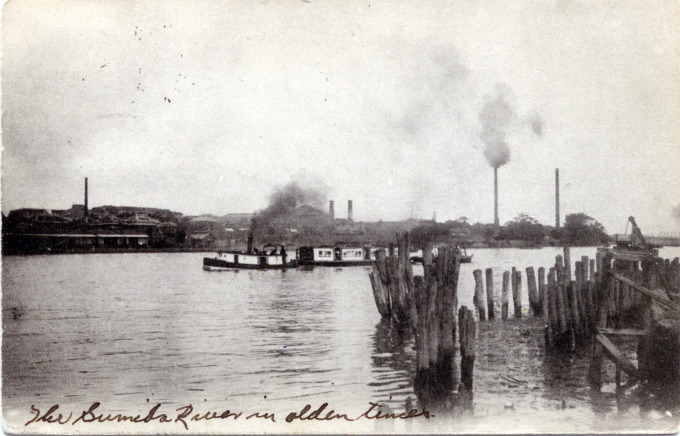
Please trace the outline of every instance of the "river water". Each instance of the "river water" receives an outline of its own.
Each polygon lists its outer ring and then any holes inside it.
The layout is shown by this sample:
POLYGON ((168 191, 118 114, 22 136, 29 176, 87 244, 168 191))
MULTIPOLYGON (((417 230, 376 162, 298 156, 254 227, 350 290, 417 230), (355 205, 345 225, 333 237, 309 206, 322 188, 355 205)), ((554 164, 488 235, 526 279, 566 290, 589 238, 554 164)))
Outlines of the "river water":
MULTIPOLYGON (((289 432, 386 431, 571 431, 655 429, 670 423, 665 417, 641 412, 632 395, 617 398, 610 382, 598 396, 590 393, 585 378, 589 355, 587 350, 564 356, 544 356, 541 321, 526 314, 522 320, 494 320, 478 324, 477 357, 475 365, 474 418, 461 418, 454 424, 442 418, 416 419, 412 427, 405 424, 330 423, 323 427, 276 427, 288 413, 327 402, 335 410, 355 417, 368 408, 370 402, 382 402, 401 412, 407 397, 414 397, 412 382, 415 354, 412 339, 381 321, 373 299, 367 267, 302 269, 282 271, 202 271, 202 253, 134 253, 9 257, 2 258, 2 396, 5 428, 36 432, 74 432, 77 427, 24 424, 32 418, 31 404, 43 411, 57 403, 60 411, 80 413, 96 401, 103 413, 145 414, 153 404, 162 403, 161 411, 177 414, 176 409, 190 404, 198 411, 275 412, 277 424, 270 428, 269 420, 227 423, 218 420, 193 424, 192 432, 261 431, 289 432)), ((471 306, 474 290, 473 269, 493 267, 498 298, 502 273, 512 267, 549 267, 561 250, 554 248, 531 249, 472 249, 473 263, 460 266, 459 304, 471 306)), ((186 432, 179 422, 156 428, 153 423, 143 427, 116 428, 110 431, 159 432, 186 432)), ((572 249, 572 261, 583 255, 594 257, 595 248, 572 249)), ((680 254, 679 249, 663 249, 661 255, 671 258, 680 254)), ((101 433, 106 426, 80 428, 85 433, 101 433)), ((526 278, 523 273, 523 306, 527 307, 526 278)))

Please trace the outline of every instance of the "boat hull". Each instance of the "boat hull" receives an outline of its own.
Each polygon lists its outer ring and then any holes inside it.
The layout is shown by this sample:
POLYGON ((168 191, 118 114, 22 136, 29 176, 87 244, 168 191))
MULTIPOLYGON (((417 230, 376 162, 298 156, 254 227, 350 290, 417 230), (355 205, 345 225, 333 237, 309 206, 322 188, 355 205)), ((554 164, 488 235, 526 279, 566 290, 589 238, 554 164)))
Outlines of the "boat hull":
POLYGON ((271 265, 249 264, 229 262, 221 259, 211 258, 203 258, 203 266, 204 270, 231 270, 235 269, 258 270, 277 270, 294 268, 298 266, 297 262, 293 261, 282 265, 271 265))
MULTIPOLYGON (((412 256, 409 261, 413 264, 422 264, 424 259, 420 256, 412 256)), ((460 259, 460 263, 471 263, 473 255, 469 255, 471 256, 462 256, 460 259)))
POLYGON ((344 261, 339 260, 337 261, 333 260, 329 261, 300 260, 299 260, 298 264, 302 266, 312 266, 335 267, 363 266, 369 266, 373 264, 374 260, 360 260, 354 261, 350 260, 344 261))

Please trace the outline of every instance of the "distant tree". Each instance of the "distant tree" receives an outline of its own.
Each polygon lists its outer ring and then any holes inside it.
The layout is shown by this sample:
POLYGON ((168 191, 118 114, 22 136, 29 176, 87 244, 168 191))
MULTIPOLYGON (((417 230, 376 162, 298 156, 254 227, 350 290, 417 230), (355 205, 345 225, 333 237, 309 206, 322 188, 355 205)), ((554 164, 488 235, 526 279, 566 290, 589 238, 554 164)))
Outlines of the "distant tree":
POLYGON ((609 238, 603 225, 593 218, 583 213, 568 214, 565 219, 565 223, 562 230, 562 241, 569 245, 578 245, 580 246, 605 244, 609 242, 609 238))
POLYGON ((540 224, 537 220, 525 213, 521 213, 511 221, 506 223, 501 229, 499 234, 498 239, 515 240, 521 240, 536 243, 541 243, 546 235, 546 230, 544 226, 540 224))
POLYGON ((450 233, 446 226, 439 224, 433 224, 431 225, 422 225, 413 228, 410 233, 412 242, 415 244, 420 244, 428 242, 442 242, 447 240, 450 233))
POLYGON ((494 224, 486 224, 478 222, 470 226, 471 235, 476 235, 482 237, 484 241, 489 242, 493 240, 496 234, 496 229, 494 224))
POLYGON ((549 236, 554 240, 561 240, 563 235, 562 228, 552 227, 550 227, 548 233, 549 236))

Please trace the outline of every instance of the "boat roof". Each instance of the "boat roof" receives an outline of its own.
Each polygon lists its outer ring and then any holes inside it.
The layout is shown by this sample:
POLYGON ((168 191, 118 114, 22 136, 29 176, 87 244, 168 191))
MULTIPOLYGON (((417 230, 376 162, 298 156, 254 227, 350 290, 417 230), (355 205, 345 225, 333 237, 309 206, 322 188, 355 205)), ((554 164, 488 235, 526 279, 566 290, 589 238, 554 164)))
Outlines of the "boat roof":
MULTIPOLYGON (((302 246, 298 248, 304 249, 302 248, 311 249, 350 249, 363 250, 365 246, 353 245, 318 245, 314 246, 302 246)), ((380 248, 382 247, 371 247, 371 250, 380 248)))

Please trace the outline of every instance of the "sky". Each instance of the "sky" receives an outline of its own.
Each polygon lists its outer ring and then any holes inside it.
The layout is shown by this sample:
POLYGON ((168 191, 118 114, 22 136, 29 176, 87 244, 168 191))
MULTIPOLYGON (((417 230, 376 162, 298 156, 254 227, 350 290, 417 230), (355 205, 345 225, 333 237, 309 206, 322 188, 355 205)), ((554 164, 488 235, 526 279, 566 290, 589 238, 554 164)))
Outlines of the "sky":
POLYGON ((555 224, 554 170, 560 168, 562 223, 566 214, 583 212, 599 220, 610 233, 622 233, 631 214, 645 233, 680 232, 680 3, 676 1, 406 1, 131 1, 7 1, 2 12, 2 212, 24 207, 63 209, 83 202, 83 177, 89 177, 89 206, 120 205, 167 208, 189 215, 252 212, 265 208, 273 191, 293 180, 335 201, 336 218, 345 216, 347 200, 353 200, 355 220, 373 221, 436 217, 438 222, 465 216, 472 222, 493 222, 493 170, 499 150, 507 152, 507 162, 499 166, 499 212, 501 224, 524 212, 546 224, 555 224))

